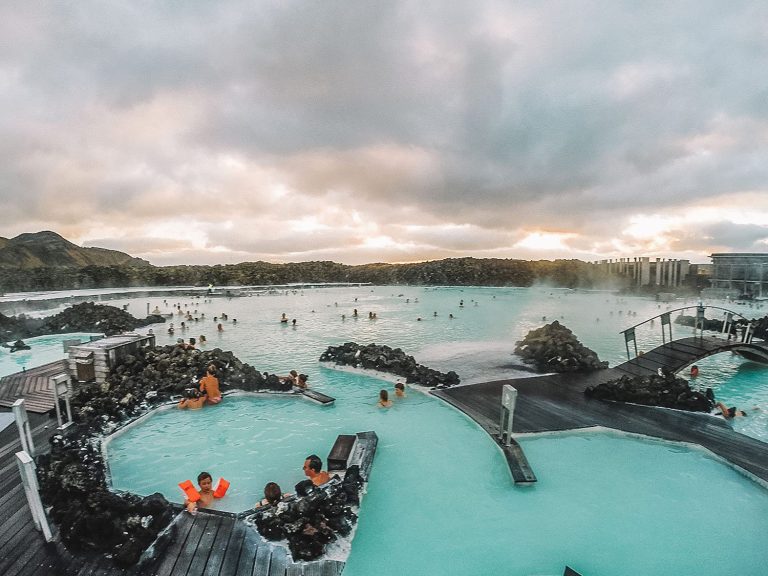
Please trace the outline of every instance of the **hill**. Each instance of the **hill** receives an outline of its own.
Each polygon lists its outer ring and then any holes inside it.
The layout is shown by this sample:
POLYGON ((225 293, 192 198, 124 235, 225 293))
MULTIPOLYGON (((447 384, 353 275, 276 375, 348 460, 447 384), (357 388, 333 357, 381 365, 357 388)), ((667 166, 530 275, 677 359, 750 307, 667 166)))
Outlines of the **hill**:
POLYGON ((148 262, 139 258, 135 258, 122 252, 100 248, 85 248, 78 246, 52 231, 41 231, 43 232, 21 234, 11 239, 0 238, 0 266, 26 270, 44 267, 71 267, 80 268, 88 266, 150 266, 148 262))
POLYGON ((259 261, 228 265, 155 267, 143 260, 121 252, 99 248, 81 248, 52 231, 18 235, 11 239, 0 238, 0 291, 15 292, 73 289, 202 285, 280 285, 292 283, 345 282, 385 285, 528 286, 538 283, 571 288, 591 288, 615 281, 597 268, 580 260, 530 261, 511 259, 490 259, 458 258, 406 264, 376 263, 354 266, 325 261, 278 264, 259 261))

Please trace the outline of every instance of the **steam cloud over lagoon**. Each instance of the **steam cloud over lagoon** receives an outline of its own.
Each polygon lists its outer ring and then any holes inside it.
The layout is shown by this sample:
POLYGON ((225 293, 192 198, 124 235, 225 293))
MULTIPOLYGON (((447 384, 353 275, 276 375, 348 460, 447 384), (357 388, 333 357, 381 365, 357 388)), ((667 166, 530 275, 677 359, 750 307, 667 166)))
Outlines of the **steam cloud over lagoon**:
POLYGON ((122 250, 157 264, 327 260, 349 263, 422 260, 457 256, 590 259, 638 254, 680 257, 702 262, 711 251, 765 251, 768 246, 768 109, 762 72, 768 63, 768 5, 761 2, 682 2, 642 5, 632 2, 462 2, 427 6, 420 2, 226 2, 214 3, 94 2, 25 4, 2 8, 0 66, 4 110, 0 126, 0 201, 6 210, 0 237, 49 228, 78 243, 122 250))

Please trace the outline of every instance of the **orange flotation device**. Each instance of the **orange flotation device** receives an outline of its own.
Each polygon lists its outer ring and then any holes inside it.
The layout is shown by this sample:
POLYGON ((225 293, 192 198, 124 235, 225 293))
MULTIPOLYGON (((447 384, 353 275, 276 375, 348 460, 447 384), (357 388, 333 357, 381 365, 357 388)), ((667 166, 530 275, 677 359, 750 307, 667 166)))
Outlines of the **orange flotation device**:
POLYGON ((220 478, 216 488, 214 492, 214 498, 222 498, 226 493, 231 483, 223 478, 220 478))
POLYGON ((195 502, 199 501, 201 497, 200 494, 191 481, 192 480, 187 480, 178 484, 179 486, 185 494, 186 498, 190 502, 195 502))

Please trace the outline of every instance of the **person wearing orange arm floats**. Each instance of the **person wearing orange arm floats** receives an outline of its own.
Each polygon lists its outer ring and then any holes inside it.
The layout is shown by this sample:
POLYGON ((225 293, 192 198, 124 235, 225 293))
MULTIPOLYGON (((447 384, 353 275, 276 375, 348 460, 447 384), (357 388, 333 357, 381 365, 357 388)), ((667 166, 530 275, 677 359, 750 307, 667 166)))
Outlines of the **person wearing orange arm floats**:
POLYGON ((198 479, 199 490, 194 488, 191 481, 187 480, 178 485, 185 492, 185 506, 188 511, 194 515, 197 511, 198 507, 207 507, 217 498, 222 498, 226 493, 230 485, 228 481, 221 477, 215 491, 213 488, 212 476, 207 472, 202 472, 198 475, 198 479))
POLYGON ((219 381, 215 374, 215 366, 209 365, 205 376, 200 381, 200 389, 201 393, 206 394, 208 402, 215 404, 220 402, 222 398, 219 385, 219 381))

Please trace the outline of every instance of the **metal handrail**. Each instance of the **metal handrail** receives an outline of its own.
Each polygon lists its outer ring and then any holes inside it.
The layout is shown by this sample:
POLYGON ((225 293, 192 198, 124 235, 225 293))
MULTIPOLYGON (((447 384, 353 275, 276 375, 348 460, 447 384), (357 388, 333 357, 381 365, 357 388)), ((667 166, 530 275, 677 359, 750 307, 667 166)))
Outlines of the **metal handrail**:
POLYGON ((701 337, 703 337, 705 314, 707 308, 724 311, 726 319, 724 321, 722 333, 730 333, 732 324, 733 317, 737 316, 748 322, 748 326, 743 335, 743 341, 748 342, 751 340, 752 323, 750 319, 739 313, 723 307, 699 304, 666 311, 619 332, 624 335, 626 349, 628 359, 631 359, 629 345, 629 341, 633 342, 635 354, 638 357, 637 342, 635 336, 635 329, 638 327, 653 321, 657 319, 661 319, 662 340, 666 345, 666 336, 665 327, 668 327, 669 337, 670 343, 673 339, 671 315, 675 312, 681 312, 690 309, 696 309, 697 313, 694 328, 694 334, 697 329, 701 329, 701 337))

